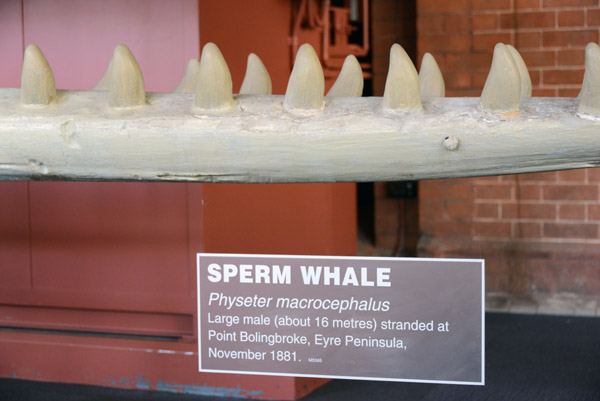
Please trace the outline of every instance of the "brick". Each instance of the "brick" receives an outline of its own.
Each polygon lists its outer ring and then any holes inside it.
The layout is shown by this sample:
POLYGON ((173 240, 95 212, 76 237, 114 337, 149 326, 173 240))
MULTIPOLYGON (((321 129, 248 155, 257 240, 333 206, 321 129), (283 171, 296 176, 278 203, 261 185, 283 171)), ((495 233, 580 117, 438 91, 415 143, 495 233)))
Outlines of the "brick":
POLYGON ((462 221, 442 221, 434 222, 427 220, 420 220, 420 226, 423 234, 442 237, 447 236, 465 236, 470 237, 472 234, 472 226, 470 222, 462 221))
POLYGON ((591 168, 587 169, 587 173, 588 179, 590 182, 599 182, 600 180, 600 167, 598 168, 591 168))
POLYGON ((558 27, 565 27, 584 26, 585 22, 585 14, 583 10, 567 10, 563 11, 558 11, 558 27))
POLYGON ((585 182, 587 174, 587 169, 575 169, 571 170, 557 171, 557 181, 568 181, 585 182))
POLYGON ((534 88, 532 92, 532 96, 537 97, 553 97, 558 96, 557 90, 555 89, 542 88, 544 89, 536 88, 534 88))
POLYGON ((445 55, 445 61, 446 69, 451 70, 484 70, 488 71, 491 65, 493 53, 491 52, 467 53, 449 53, 445 55))
POLYGON ((472 199, 474 196, 473 185, 464 181, 456 180, 434 180, 430 181, 425 181, 420 183, 419 191, 420 199, 432 199, 461 200, 472 199))
POLYGON ((520 183, 520 184, 516 186, 515 194, 517 199, 526 200, 537 200, 541 199, 541 186, 537 184, 524 184, 520 183))
POLYGON ((524 219, 547 219, 545 220, 555 219, 556 215, 556 209, 554 204, 510 203, 503 203, 502 208, 502 218, 517 219, 515 218, 524 219))
POLYGON ((498 237, 502 238, 511 237, 511 222, 477 222, 474 226, 474 236, 491 237, 498 237))
POLYGON ((517 31, 515 34, 515 40, 516 46, 519 50, 524 49, 530 49, 539 48, 541 44, 541 33, 537 32, 521 32, 517 31))
POLYGON ((478 218, 495 218, 493 219, 499 218, 499 211, 500 207, 498 202, 491 202, 481 203, 479 202, 475 204, 475 217, 478 218))
POLYGON ((557 69, 553 69, 551 70, 545 70, 542 72, 543 76, 543 81, 544 85, 548 84, 552 85, 556 85, 581 84, 583 80, 584 69, 571 69, 567 70, 557 69))
POLYGON ((540 0, 516 0, 515 3, 517 9, 535 9, 540 8, 540 0))
POLYGON ((467 88, 471 87, 471 73, 464 71, 445 71, 444 74, 444 80, 447 88, 467 88))
POLYGON ((459 201, 451 200, 445 202, 446 212, 448 217, 452 219, 471 219, 473 216, 474 209, 471 201, 459 201))
POLYGON ((517 222, 513 222, 514 228, 513 227, 515 237, 522 238, 540 238, 542 231, 542 227, 541 223, 533 222, 517 222))
POLYGON ((559 212, 558 216, 559 220, 584 220, 586 213, 586 206, 581 204, 558 204, 559 212))
POLYGON ((587 17, 586 22, 588 27, 595 26, 599 26, 600 24, 600 9, 596 9, 594 10, 587 10, 587 17))
POLYGON ((476 195, 476 199, 489 199, 510 200, 512 197, 512 191, 513 185, 509 184, 477 184, 475 187, 476 195))
POLYGON ((498 10, 509 9, 511 5, 511 0, 472 0, 472 9, 475 11, 483 11, 498 10))
POLYGON ((432 14, 468 14, 470 10, 470 0, 419 0, 417 3, 417 15, 432 14))
POLYGON ((561 97, 577 97, 580 91, 580 88, 559 88, 558 91, 558 96, 561 97))
POLYGON ((580 185, 543 185, 542 191, 543 199, 548 200, 577 200, 581 201, 586 200, 598 200, 598 185, 586 185, 582 184, 580 185))
POLYGON ((588 220, 600 220, 600 204, 589 204, 587 206, 588 220))
POLYGON ((436 33, 440 33, 444 32, 444 22, 447 17, 445 16, 436 16, 426 15, 424 16, 420 16, 417 21, 417 29, 420 35, 427 35, 436 33))
POLYGON ((470 35, 466 34, 457 34, 453 35, 442 35, 420 36, 418 38, 418 47, 419 51, 440 51, 444 52, 457 51, 466 51, 470 49, 471 42, 470 35))
POLYGON ((543 223, 543 233, 544 237, 553 238, 577 238, 594 239, 598 237, 598 225, 594 223, 543 223))
POLYGON ((583 48, 578 50, 559 50, 557 56, 557 64, 561 66, 567 66, 576 65, 583 66, 585 62, 585 52, 583 48))
POLYGON ((555 65, 555 60, 556 56, 555 51, 521 51, 520 53, 528 67, 539 66, 551 66, 555 65))
POLYGON ((497 43, 511 43, 511 37, 510 33, 473 33, 473 50, 492 50, 497 43))
POLYGON ((522 181, 542 181, 546 182, 551 181, 556 181, 557 175, 556 177, 556 172, 544 172, 540 173, 532 173, 519 175, 519 180, 522 181))
POLYGON ((472 77, 472 83, 473 87, 477 88, 481 91, 486 81, 487 77, 489 73, 488 71, 479 71, 477 72, 473 72, 472 77))
POLYGON ((573 30, 571 31, 551 31, 543 32, 543 47, 583 47, 590 42, 598 42, 598 30, 573 30))
POLYGON ((536 67, 528 68, 530 77, 532 84, 532 86, 537 87, 540 85, 541 81, 541 76, 540 72, 536 67))
POLYGON ((543 4, 544 8, 553 8, 568 7, 591 6, 598 5, 598 0, 543 0, 543 4))
POLYGON ((536 11, 534 12, 528 12, 510 13, 502 14, 500 17, 500 27, 503 29, 511 29, 518 28, 516 29, 531 28, 546 28, 555 26, 555 15, 553 11, 536 11))
POLYGON ((445 32, 471 32, 471 25, 469 16, 465 15, 449 15, 444 18, 444 28, 445 32))
POLYGON ((477 14, 472 16, 472 27, 473 31, 484 30, 493 30, 497 29, 499 21, 498 15, 494 14, 477 14))

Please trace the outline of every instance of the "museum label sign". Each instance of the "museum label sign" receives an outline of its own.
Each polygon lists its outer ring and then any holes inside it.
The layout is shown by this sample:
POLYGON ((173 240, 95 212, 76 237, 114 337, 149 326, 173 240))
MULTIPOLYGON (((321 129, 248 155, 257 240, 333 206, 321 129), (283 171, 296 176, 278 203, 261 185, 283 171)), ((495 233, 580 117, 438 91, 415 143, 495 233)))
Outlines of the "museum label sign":
POLYGON ((240 373, 274 375, 482 385, 484 381, 484 260, 454 259, 348 257, 219 254, 197 254, 198 290, 199 370, 205 372, 240 373))

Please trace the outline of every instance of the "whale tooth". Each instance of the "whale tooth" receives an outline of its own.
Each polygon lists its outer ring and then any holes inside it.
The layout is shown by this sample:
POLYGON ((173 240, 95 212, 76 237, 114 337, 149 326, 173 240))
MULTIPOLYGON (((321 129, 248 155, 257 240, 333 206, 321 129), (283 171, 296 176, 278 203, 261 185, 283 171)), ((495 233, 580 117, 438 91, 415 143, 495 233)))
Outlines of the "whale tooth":
POLYGON ((107 69, 104 75, 97 83, 93 88, 93 90, 101 91, 108 90, 109 90, 109 85, 112 66, 113 61, 111 57, 107 69))
POLYGON ((520 89, 521 87, 520 96, 523 97, 531 97, 532 93, 532 84, 530 76, 526 65, 522 57, 518 51, 511 45, 507 44, 506 46, 511 54, 516 64, 519 71, 520 77, 520 89))
POLYGON ((220 110, 229 108, 233 106, 234 102, 232 94, 232 80, 230 72, 226 62, 218 47, 213 43, 207 43, 204 47, 202 51, 197 79, 195 103, 197 107, 207 110, 220 110))
POLYGON ((440 97, 445 97, 445 85, 443 77, 439 67, 434 57, 429 53, 424 53, 421 63, 421 67, 419 74, 420 94, 421 98, 440 97))
POLYGON ((484 110, 500 113, 516 111, 519 109, 520 97, 521 90, 519 70, 507 46, 499 42, 494 49, 492 64, 480 98, 479 107, 484 110))
POLYGON ((21 81, 21 100, 24 105, 47 105, 51 103, 56 95, 56 88, 53 73, 45 57, 39 47, 31 43, 25 50, 21 81))
POLYGON ((260 58, 256 54, 252 53, 248 56, 246 73, 240 89, 240 94, 269 95, 272 93, 272 84, 271 79, 267 70, 260 58))
POLYGON ((145 86, 143 77, 138 63, 128 47, 123 44, 120 44, 115 47, 111 64, 109 68, 109 79, 108 86, 109 106, 114 108, 131 107, 142 105, 145 103, 145 86))
POLYGON ((326 96, 329 97, 358 97, 362 96, 364 83, 363 73, 360 64, 354 55, 350 55, 346 57, 338 77, 326 96))
POLYGON ((394 44, 390 51, 390 56, 389 69, 386 81, 382 105, 384 109, 392 110, 397 109, 422 109, 419 79, 416 69, 409 56, 400 45, 394 44))
POLYGON ((175 93, 194 93, 196 88, 198 72, 199 72, 199 61, 195 58, 191 58, 188 63, 186 71, 184 76, 180 82, 177 86, 173 91, 175 93))
POLYGON ((579 95, 579 102, 578 111, 581 113, 590 115, 600 117, 600 46, 592 42, 587 45, 585 51, 585 72, 581 91, 579 95))
POLYGON ((303 44, 298 50, 293 68, 288 84, 284 101, 284 105, 292 109, 313 110, 322 109, 324 102, 324 74, 318 57, 312 46, 308 44, 303 44))

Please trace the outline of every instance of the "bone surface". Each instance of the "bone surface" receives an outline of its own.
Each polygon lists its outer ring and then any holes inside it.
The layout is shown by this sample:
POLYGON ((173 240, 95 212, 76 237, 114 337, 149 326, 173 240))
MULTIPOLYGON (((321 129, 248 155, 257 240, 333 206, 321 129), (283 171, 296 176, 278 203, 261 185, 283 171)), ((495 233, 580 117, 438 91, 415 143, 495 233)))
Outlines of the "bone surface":
POLYGON ((346 57, 339 75, 335 82, 327 94, 327 97, 358 97, 362 96, 364 84, 364 81, 362 69, 357 59, 353 54, 346 57))
POLYGON ((50 104, 56 96, 55 80, 51 69, 44 55, 38 46, 31 44, 26 48, 24 57, 21 81, 21 102, 26 105, 41 106, 50 104))
POLYGON ((196 91, 195 104, 198 108, 206 110, 226 110, 230 108, 235 104, 232 95, 232 81, 230 72, 226 62, 222 54, 218 48, 214 43, 207 43, 203 48, 201 56, 196 91))
POLYGON ((195 57, 189 60, 184 77, 182 79, 173 92, 178 93, 195 93, 197 83, 197 79, 199 72, 199 62, 195 57))
POLYGON ((484 110, 500 113, 518 111, 521 94, 520 74, 516 63, 507 46, 501 43, 495 45, 491 68, 485 83, 481 96, 479 106, 484 110))
POLYGON ((520 89, 521 87, 520 96, 523 97, 530 97, 532 94, 532 84, 530 76, 526 65, 522 57, 518 51, 511 45, 507 44, 506 46, 511 54, 516 64, 519 71, 520 79, 520 89))
POLYGON ((324 102, 324 74, 318 57, 312 46, 308 44, 303 44, 298 50, 293 68, 288 84, 285 96, 284 103, 289 110, 308 111, 322 109, 324 102))
POLYGON ((268 71, 259 57, 256 54, 252 53, 248 56, 246 73, 240 89, 240 94, 269 95, 272 93, 272 83, 268 71))
POLYGON ((422 99, 433 97, 445 97, 445 85, 443 77, 435 58, 429 53, 425 53, 422 59, 421 66, 419 73, 420 94, 422 99))
POLYGON ((225 114, 197 114, 192 106, 194 94, 148 93, 148 105, 126 113, 106 106, 106 94, 98 91, 58 91, 59 100, 52 107, 34 108, 20 106, 19 89, 0 89, 0 176, 1 180, 75 180, 229 182, 267 183, 411 180, 519 173, 600 166, 600 129, 596 121, 577 116, 578 100, 569 98, 522 98, 521 114, 507 118, 477 109, 479 98, 433 98, 423 101, 423 111, 418 113, 389 113, 381 109, 381 97, 328 97, 322 111, 309 117, 290 114, 283 106, 283 96, 236 95, 236 106, 225 114), (444 142, 446 137, 455 138, 458 145, 455 150, 444 142))
POLYGON ((384 109, 392 110, 401 109, 422 109, 419 79, 416 69, 410 58, 403 48, 399 44, 394 44, 390 51, 390 58, 388 74, 386 80, 382 105, 384 109))
POLYGON ((586 46, 585 55, 585 73, 581 91, 578 97, 580 102, 579 103, 578 110, 580 113, 590 115, 596 117, 600 117, 600 47, 594 43, 590 43, 586 46))
POLYGON ((145 104, 145 85, 141 70, 135 58, 127 46, 119 43, 113 52, 112 65, 109 69, 110 75, 108 86, 108 102, 111 107, 122 108, 139 106, 145 104))

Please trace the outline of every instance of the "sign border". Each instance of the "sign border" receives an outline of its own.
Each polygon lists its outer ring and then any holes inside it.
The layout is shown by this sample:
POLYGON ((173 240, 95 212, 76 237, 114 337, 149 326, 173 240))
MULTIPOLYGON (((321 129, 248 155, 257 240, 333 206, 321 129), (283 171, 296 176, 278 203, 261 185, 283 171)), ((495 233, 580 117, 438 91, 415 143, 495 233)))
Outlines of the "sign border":
POLYGON ((198 348, 198 364, 199 372, 214 373, 243 374, 267 376, 296 377, 375 381, 444 384, 467 385, 485 385, 485 259, 449 258, 387 257, 349 256, 321 255, 293 255, 271 254, 248 254, 200 252, 196 254, 197 308, 198 348), (246 257, 308 259, 316 259, 331 258, 346 260, 384 260, 399 261, 397 260, 440 262, 474 262, 481 263, 481 344, 481 382, 434 380, 428 380, 397 378, 383 378, 356 376, 305 374, 281 372, 262 372, 227 370, 211 369, 202 369, 201 337, 201 313, 200 290, 200 258, 203 256, 230 257, 246 257))

